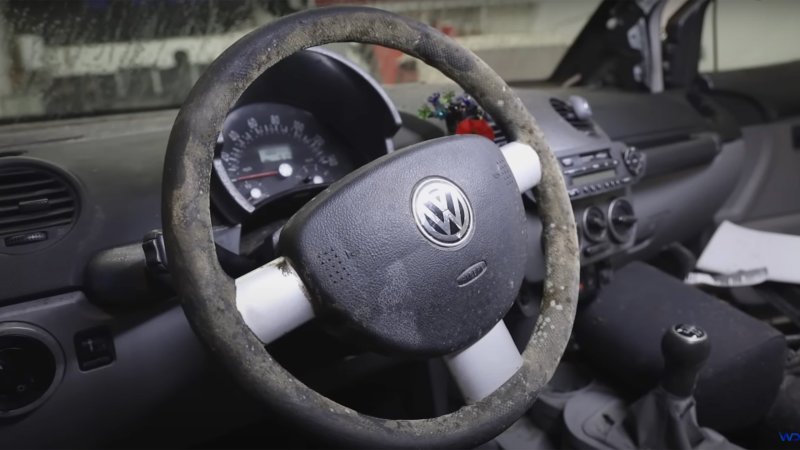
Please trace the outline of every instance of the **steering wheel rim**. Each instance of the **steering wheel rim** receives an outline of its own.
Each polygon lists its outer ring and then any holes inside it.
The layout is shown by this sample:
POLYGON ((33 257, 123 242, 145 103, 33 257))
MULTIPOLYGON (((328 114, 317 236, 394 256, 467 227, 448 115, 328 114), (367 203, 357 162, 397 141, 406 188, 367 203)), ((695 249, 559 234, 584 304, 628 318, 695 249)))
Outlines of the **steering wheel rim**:
POLYGON ((521 101, 493 70, 475 55, 435 29, 399 15, 364 7, 337 7, 312 10, 287 16, 252 32, 233 44, 209 67, 191 91, 173 125, 165 159, 162 211, 169 264, 189 322, 202 340, 248 390, 281 413, 347 445, 382 447, 432 447, 477 445, 497 435, 525 413, 554 372, 569 339, 577 303, 579 271, 578 243, 573 213, 558 164, 542 134, 521 101), (522 366, 506 383, 484 399, 446 415, 428 419, 388 420, 360 414, 327 398, 303 385, 271 358, 261 342, 250 330, 235 306, 236 286, 218 264, 212 233, 209 191, 215 144, 226 115, 243 91, 262 73, 282 59, 302 49, 334 42, 357 42, 391 47, 418 58, 441 71, 474 97, 513 140, 530 145, 538 153, 543 173, 536 194, 542 220, 546 274, 541 310, 534 332, 522 355, 522 366))

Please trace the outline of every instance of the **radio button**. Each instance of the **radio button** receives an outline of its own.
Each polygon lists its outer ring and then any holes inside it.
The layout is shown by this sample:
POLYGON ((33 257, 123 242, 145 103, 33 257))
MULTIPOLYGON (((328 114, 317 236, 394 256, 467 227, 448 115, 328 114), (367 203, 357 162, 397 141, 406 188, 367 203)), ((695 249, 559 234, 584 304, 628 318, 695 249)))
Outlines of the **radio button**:
POLYGON ((574 163, 572 158, 562 158, 561 161, 562 165, 566 167, 569 167, 573 165, 573 163, 574 163))

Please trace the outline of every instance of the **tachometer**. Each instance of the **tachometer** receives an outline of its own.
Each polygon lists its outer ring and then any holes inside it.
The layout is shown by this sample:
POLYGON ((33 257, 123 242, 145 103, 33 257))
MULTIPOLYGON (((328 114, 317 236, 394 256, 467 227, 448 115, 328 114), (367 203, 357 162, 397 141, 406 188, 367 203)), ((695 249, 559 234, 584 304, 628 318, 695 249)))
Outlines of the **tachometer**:
POLYGON ((259 103, 242 106, 231 113, 226 120, 221 137, 221 147, 214 162, 214 167, 222 183, 237 202, 247 211, 253 211, 257 205, 271 198, 311 186, 329 184, 353 170, 353 165, 336 138, 326 131, 309 112, 288 105, 269 103, 259 103))

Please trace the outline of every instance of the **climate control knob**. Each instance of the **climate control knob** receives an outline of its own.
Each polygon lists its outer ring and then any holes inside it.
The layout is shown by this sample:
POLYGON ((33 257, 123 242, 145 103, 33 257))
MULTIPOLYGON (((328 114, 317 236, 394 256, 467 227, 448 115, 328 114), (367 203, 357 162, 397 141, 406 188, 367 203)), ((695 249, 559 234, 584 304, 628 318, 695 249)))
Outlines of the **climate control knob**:
POLYGON ((582 217, 582 227, 584 234, 589 241, 596 242, 602 241, 606 237, 608 225, 605 213, 601 209, 596 206, 591 206, 585 210, 582 217))
POLYGON ((627 147, 623 154, 623 160, 630 173, 635 176, 639 176, 642 172, 644 168, 644 161, 643 156, 635 147, 631 146, 627 147))
POLYGON ((613 240, 622 243, 629 241, 633 236, 637 219, 634 213, 633 207, 630 202, 622 198, 617 198, 610 203, 608 211, 608 230, 613 240))

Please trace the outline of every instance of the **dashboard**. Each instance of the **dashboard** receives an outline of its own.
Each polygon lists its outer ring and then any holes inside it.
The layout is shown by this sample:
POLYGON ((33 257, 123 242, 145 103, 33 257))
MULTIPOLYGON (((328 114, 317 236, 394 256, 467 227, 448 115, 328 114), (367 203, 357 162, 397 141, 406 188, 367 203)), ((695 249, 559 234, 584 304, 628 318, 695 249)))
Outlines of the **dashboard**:
MULTIPOLYGON (((186 393, 179 423, 219 423, 241 420, 234 414, 220 418, 228 399, 216 399, 203 406, 187 401, 201 391, 189 389, 208 368, 209 360, 175 302, 159 237, 161 176, 166 142, 177 111, 143 113, 0 127, 0 305, 0 357, 15 364, 15 383, 0 385, 0 442, 30 446, 30 436, 37 435, 37 445, 91 445, 79 430, 92 426, 98 445, 127 431, 122 428, 168 420, 151 413, 177 390, 186 393)), ((650 256, 668 243, 692 237, 709 224, 737 181, 744 152, 740 136, 723 110, 707 99, 689 99, 682 91, 654 94, 515 86, 518 94, 542 128, 559 161, 575 213, 581 245, 584 289, 591 292, 614 267, 650 256)), ((221 265, 234 276, 274 258, 282 224, 309 199, 352 170, 397 149, 449 134, 443 121, 420 118, 416 113, 432 92, 458 91, 458 86, 414 84, 383 88, 356 66, 329 51, 314 49, 294 55, 272 68, 247 90, 230 112, 216 145, 212 176, 212 216, 221 265)), ((535 192, 524 194, 532 253, 525 279, 535 287, 544 274, 535 192)), ((506 143, 501 130, 495 130, 498 146, 506 143)))

